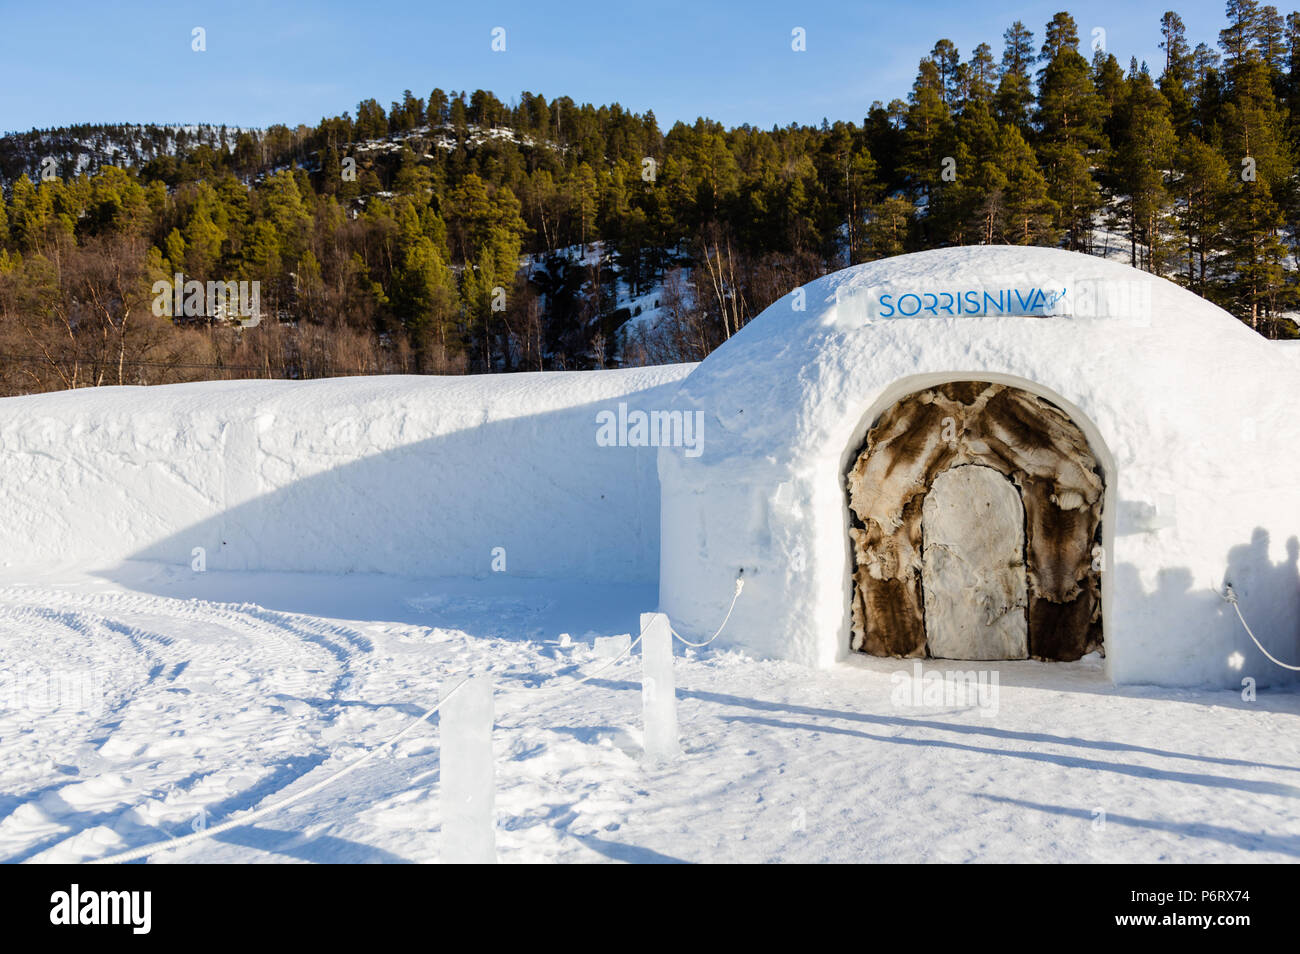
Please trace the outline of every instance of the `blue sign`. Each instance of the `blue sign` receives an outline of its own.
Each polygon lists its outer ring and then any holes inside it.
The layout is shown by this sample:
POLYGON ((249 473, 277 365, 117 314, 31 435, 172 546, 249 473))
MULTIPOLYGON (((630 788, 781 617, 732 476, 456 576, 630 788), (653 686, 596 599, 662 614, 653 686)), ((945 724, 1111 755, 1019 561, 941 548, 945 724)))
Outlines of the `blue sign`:
POLYGON ((1043 316, 1064 314, 1067 289, 1023 288, 1012 287, 994 290, 977 289, 880 293, 876 316, 882 318, 898 317, 993 316, 1043 316))

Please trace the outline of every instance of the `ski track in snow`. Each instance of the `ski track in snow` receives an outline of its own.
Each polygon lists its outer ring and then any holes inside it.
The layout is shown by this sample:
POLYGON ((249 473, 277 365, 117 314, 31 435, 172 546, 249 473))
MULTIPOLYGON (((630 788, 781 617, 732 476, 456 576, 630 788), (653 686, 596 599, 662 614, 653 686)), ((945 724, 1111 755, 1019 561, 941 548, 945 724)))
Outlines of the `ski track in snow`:
MULTIPOLYGON (((992 718, 973 707, 895 705, 893 672, 911 671, 912 661, 858 659, 824 672, 727 652, 689 653, 675 665, 684 757, 672 766, 648 767, 640 761, 640 667, 634 656, 565 694, 497 693, 497 848, 501 861, 986 861, 1291 862, 1300 857, 1300 695, 1264 692, 1251 704, 1234 692, 1111 687, 1094 659, 1075 664, 1002 663, 998 712, 992 718)), ((393 735, 432 704, 443 679, 491 670, 500 691, 566 677, 601 664, 590 647, 594 631, 566 646, 546 635, 543 617, 555 607, 533 589, 508 602, 467 585, 458 594, 427 596, 417 587, 407 602, 421 622, 348 622, 242 603, 177 598, 145 592, 42 583, 0 586, 0 672, 11 677, 0 700, 0 860, 66 862, 86 860, 191 831, 310 785, 393 735), (13 692, 23 673, 93 673, 90 696, 59 705, 13 692)), ((395 749, 311 798, 207 842, 152 855, 150 862, 433 862, 439 857, 437 724, 413 730, 395 749)), ((581 624, 584 602, 570 595, 560 609, 581 624)), ((939 670, 980 666, 936 663, 939 670)))

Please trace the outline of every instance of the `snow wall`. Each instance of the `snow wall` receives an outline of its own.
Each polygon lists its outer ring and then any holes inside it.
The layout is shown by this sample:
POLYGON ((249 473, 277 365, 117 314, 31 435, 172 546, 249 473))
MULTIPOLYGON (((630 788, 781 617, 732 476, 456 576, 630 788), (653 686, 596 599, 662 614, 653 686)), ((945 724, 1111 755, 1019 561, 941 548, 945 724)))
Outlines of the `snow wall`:
POLYGON ((694 457, 677 448, 662 448, 658 462, 664 495, 659 603, 687 638, 711 635, 726 611, 740 568, 747 583, 720 643, 820 666, 848 656, 851 588, 845 472, 873 422, 896 400, 948 380, 983 380, 1018 387, 1043 396, 1071 415, 1105 470, 1102 567, 1103 633, 1108 675, 1118 683, 1239 686, 1246 676, 1263 685, 1295 678, 1263 659, 1220 594, 1231 581, 1249 623, 1271 654, 1300 664, 1300 367, 1297 352, 1262 339, 1228 314, 1170 282, 1096 257, 1049 249, 982 247, 924 252, 853 267, 824 277, 779 300, 703 361, 677 392, 676 409, 702 414, 705 443, 694 457), (1027 314, 943 313, 940 308, 1019 291, 1027 314), (1033 290, 1070 292, 1059 306, 1035 304, 1033 290))
POLYGON ((79 390, 0 400, 0 561, 10 567, 73 565, 106 568, 127 558, 191 565, 195 548, 202 547, 208 569, 387 573, 408 576, 485 576, 493 570, 494 547, 510 575, 602 582, 655 582, 658 573, 660 496, 653 447, 599 445, 597 414, 664 407, 691 365, 644 369, 437 378, 420 376, 349 378, 304 382, 231 382, 79 390))

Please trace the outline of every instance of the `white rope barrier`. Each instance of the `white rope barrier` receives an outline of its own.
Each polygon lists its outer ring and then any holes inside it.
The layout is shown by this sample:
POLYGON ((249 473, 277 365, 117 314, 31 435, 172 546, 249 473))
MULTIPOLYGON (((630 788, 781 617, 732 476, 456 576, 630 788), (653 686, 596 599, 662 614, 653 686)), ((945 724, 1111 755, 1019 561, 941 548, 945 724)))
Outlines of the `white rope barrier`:
MULTIPOLYGON (((335 781, 351 773, 394 744, 419 725, 428 721, 468 680, 462 680, 435 705, 382 744, 371 749, 335 773, 297 793, 212 827, 183 836, 145 845, 138 848, 90 861, 89 864, 113 864, 133 861, 161 851, 174 849, 206 839, 230 830, 248 825, 323 789, 335 781)), ((554 686, 496 688, 498 694, 512 694, 516 693, 543 694, 567 690, 590 680, 611 668, 630 654, 643 638, 643 634, 630 642, 629 646, 606 664, 585 675, 554 686)), ((717 638, 726 626, 743 587, 743 577, 736 580, 735 593, 722 623, 712 637, 701 643, 690 642, 673 631, 673 635, 686 645, 698 648, 706 646, 717 638)))
POLYGON ((1300 672, 1300 666, 1291 665, 1277 659, 1268 652, 1255 636, 1243 616, 1240 610, 1237 597, 1231 585, 1226 585, 1224 597, 1225 601, 1232 605, 1243 627, 1262 654, 1275 664, 1288 670, 1300 672))
POLYGON ((670 627, 673 636, 685 645, 694 648, 702 648, 707 646, 717 639, 724 629, 737 602, 744 585, 743 577, 738 576, 736 581, 734 595, 727 612, 720 626, 711 637, 701 642, 694 642, 687 640, 670 627))

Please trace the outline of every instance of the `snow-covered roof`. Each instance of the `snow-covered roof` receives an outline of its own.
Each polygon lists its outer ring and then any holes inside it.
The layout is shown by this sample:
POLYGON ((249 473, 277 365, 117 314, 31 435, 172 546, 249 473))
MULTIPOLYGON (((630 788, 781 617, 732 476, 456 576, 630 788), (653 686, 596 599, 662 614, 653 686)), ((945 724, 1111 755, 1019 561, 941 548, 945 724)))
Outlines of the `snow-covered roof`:
POLYGON ((1117 455, 1152 449, 1149 440, 1181 441, 1189 431, 1206 436, 1235 424, 1225 417, 1220 389, 1232 391, 1230 406, 1263 409, 1293 367, 1278 349, 1221 309, 1165 279, 1092 256, 1055 249, 983 246, 928 251, 860 265, 825 276, 778 300, 702 363, 679 393, 681 407, 702 409, 715 418, 705 464, 782 446, 795 456, 841 451, 847 438, 845 408, 861 412, 884 387, 909 376, 962 372, 999 373, 1035 381, 1072 401, 1109 433, 1117 455), (1141 434, 1118 423, 1136 408, 1168 409, 1141 434), (940 297, 933 309, 906 318, 897 305, 908 295, 940 297), (945 313, 946 295, 977 301, 988 314, 945 313), (1014 311, 1059 309, 1056 315, 998 315, 992 305, 1000 293, 1014 311), (1034 294, 1065 289, 1067 298, 1051 307, 1034 294))

